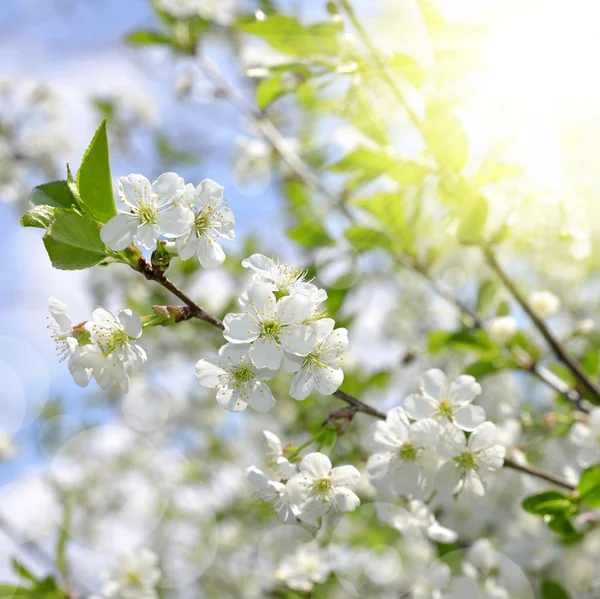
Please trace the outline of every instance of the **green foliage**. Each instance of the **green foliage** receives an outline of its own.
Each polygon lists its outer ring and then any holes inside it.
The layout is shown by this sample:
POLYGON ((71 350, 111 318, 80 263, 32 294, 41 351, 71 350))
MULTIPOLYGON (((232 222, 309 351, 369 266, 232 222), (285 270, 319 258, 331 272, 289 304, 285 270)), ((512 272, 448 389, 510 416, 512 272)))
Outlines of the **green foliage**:
POLYGON ((548 579, 547 579, 542 582, 541 593, 542 599, 569 599, 569 595, 565 589, 558 583, 548 579))
POLYGON ((104 120, 96 132, 92 141, 84 156, 79 170, 77 174, 77 185, 82 209, 89 214, 100 223, 105 223, 116 214, 109 160, 108 143, 106 129, 106 122, 104 120))
POLYGON ((126 42, 132 45, 144 45, 165 44, 169 45, 173 42, 170 37, 159 32, 147 30, 138 30, 128 33, 125 39, 126 42))
POLYGON ((528 512, 537 515, 551 515, 562 514, 566 512, 570 512, 572 508, 572 503, 567 496, 562 493, 555 491, 548 491, 531 496, 525 499, 522 504, 524 509, 528 512))
POLYGON ((479 197, 473 203, 465 212, 461 217, 461 221, 457 233, 458 240, 462 243, 467 244, 477 244, 483 242, 483 234, 488 216, 489 209, 487 201, 483 197, 479 197))
POLYGON ((454 173, 460 173, 466 164, 468 156, 467 137, 461 123, 448 106, 444 104, 431 103, 427 108, 426 116, 423 126, 423 135, 431 152, 440 166, 454 173))
POLYGON ((76 199, 73 195, 68 185, 68 181, 55 181, 36 186, 29 195, 29 202, 35 206, 46 206, 69 209, 77 204, 76 199))
POLYGON ((429 336, 428 348, 430 353, 434 354, 446 349, 451 349, 455 351, 468 352, 475 352, 484 355, 494 355, 499 353, 499 349, 489 338, 486 332, 480 329, 477 330, 466 328, 455 332, 450 332, 442 330, 432 332, 429 336))
POLYGON ((44 205, 40 205, 29 210, 21 219, 20 224, 24 227, 33 227, 47 229, 57 216, 66 212, 66 209, 44 205))
POLYGON ((396 52, 395 51, 387 61, 388 65, 391 71, 399 74, 417 88, 421 88, 425 80, 425 74, 415 59, 410 56, 396 52))
POLYGON ((26 566, 16 559, 12 559, 12 567, 15 573, 22 581, 19 585, 5 584, 0 584, 0 597, 6 597, 7 599, 14 596, 33 599, 67 599, 69 595, 65 590, 59 588, 54 577, 50 576, 40 579, 33 574, 26 566))
POLYGON ((308 56, 318 54, 337 55, 340 49, 337 36, 341 29, 340 25, 333 22, 319 23, 305 27, 293 17, 275 14, 270 16, 263 20, 259 20, 252 17, 239 20, 236 26, 244 32, 261 37, 267 41, 272 47, 284 53, 296 56, 308 56))
POLYGON ((344 232, 345 235, 355 249, 359 252, 371 251, 378 248, 382 248, 387 250, 391 250, 391 244, 389 239, 383 234, 375 229, 361 226, 356 226, 348 229, 344 232))
POLYGON ((483 316, 489 315, 499 290, 498 282, 494 279, 486 279, 480 283, 479 287, 476 306, 476 313, 483 316))
POLYGON ((67 212, 57 217, 52 223, 44 236, 43 241, 53 266, 58 269, 65 270, 78 270, 88 268, 100 262, 112 252, 101 241, 99 228, 88 218, 75 212, 67 212))
POLYGON ((600 464, 596 464, 586 469, 582 474, 577 488, 582 502, 586 505, 593 508, 600 508, 600 464))

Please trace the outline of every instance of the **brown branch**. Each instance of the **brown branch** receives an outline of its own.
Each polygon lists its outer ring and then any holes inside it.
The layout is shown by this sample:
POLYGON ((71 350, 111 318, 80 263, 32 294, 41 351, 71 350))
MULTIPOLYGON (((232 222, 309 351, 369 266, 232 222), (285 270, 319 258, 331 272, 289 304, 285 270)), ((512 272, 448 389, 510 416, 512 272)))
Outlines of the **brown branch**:
POLYGON ((593 396, 597 403, 600 403, 600 388, 586 374, 579 363, 570 356, 542 319, 537 315, 524 296, 499 263, 493 251, 490 247, 484 247, 483 249, 486 260, 488 264, 501 280, 513 297, 532 321, 536 328, 551 348, 557 359, 565 365, 571 372, 577 381, 586 392, 593 396))
MULTIPOLYGON (((154 271, 144 258, 140 258, 138 267, 134 269, 143 274, 149 280, 155 281, 183 301, 190 309, 193 316, 223 330, 224 326, 221 320, 205 311, 174 284, 163 273, 154 271)), ((387 414, 349 394, 339 388, 333 395, 350 405, 357 411, 381 420, 386 420, 387 414)), ((505 459, 504 463, 505 467, 511 468, 545 480, 573 491, 573 486, 559 478, 533 467, 521 465, 509 459, 505 459)))

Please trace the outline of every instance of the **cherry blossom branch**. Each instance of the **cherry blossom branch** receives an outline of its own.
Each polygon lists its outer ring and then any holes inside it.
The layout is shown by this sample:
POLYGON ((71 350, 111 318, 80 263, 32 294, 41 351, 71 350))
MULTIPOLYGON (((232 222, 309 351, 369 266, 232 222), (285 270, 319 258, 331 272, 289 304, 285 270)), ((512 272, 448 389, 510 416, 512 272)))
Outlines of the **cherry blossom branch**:
MULTIPOLYGON (((224 326, 222 320, 208 313, 182 291, 161 272, 153 269, 142 256, 137 266, 131 267, 141 273, 148 279, 156 282, 182 300, 190 310, 190 316, 204 321, 224 331, 224 326)), ((504 466, 540 478, 569 490, 575 490, 571 484, 549 473, 530 466, 519 464, 509 459, 504 459, 504 466)), ((350 405, 357 411, 381 420, 386 420, 387 414, 338 388, 333 395, 350 405)))
POLYGON ((571 372, 580 385, 584 389, 593 396, 597 403, 600 403, 600 388, 586 374, 579 363, 571 357, 559 341, 550 330, 546 324, 535 312, 525 297, 500 264, 493 250, 489 247, 483 248, 486 261, 490 267, 497 275, 514 298, 531 320, 539 332, 548 344, 559 361, 563 363, 571 372))

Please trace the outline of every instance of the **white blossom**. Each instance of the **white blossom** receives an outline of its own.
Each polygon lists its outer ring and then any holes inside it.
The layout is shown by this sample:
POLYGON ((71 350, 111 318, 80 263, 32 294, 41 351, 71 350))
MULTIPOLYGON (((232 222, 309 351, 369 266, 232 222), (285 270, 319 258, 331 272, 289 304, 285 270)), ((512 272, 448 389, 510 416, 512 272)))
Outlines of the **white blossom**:
POLYGON ((529 297, 529 303, 534 312, 541 318, 545 318, 554 315, 559 311, 560 305, 560 299, 554 294, 547 290, 533 291, 529 297))
POLYGON ((260 412, 267 412, 276 404, 269 386, 264 381, 274 378, 277 373, 267 369, 259 370, 250 359, 247 345, 237 345, 229 343, 221 347, 218 356, 214 358, 200 359, 196 365, 196 375, 200 384, 206 388, 217 388, 217 402, 229 411, 236 412, 243 411, 249 403, 252 408, 260 412))
POLYGON ((302 460, 299 467, 299 473, 293 476, 287 483, 288 492, 292 502, 299 506, 299 517, 312 523, 331 509, 335 511, 348 512, 357 508, 360 503, 359 499, 351 489, 360 482, 360 474, 356 468, 350 465, 333 468, 331 462, 328 457, 321 453, 317 452, 306 455, 302 460))
POLYGON ((281 521, 286 522, 291 519, 294 520, 299 511, 297 506, 293 504, 289 495, 285 484, 279 481, 272 480, 263 472, 255 466, 251 466, 246 471, 247 477, 251 484, 258 488, 260 499, 268 503, 271 503, 278 516, 281 521))
POLYGON ((377 486, 382 484, 391 488, 392 492, 402 495, 414 494, 425 485, 435 472, 439 461, 436 451, 442 427, 430 417, 410 424, 405 409, 398 407, 389 411, 385 420, 373 424, 373 445, 377 452, 368 459, 367 468, 370 479, 377 486))
POLYGON ((57 351, 62 361, 68 357, 68 368, 76 384, 82 387, 87 386, 90 380, 93 371, 82 364, 82 356, 89 350, 85 347, 80 346, 74 334, 71 315, 67 306, 54 297, 49 297, 49 310, 50 312, 48 328, 52 331, 52 337, 56 346, 57 351))
POLYGON ((315 389, 322 395, 330 395, 338 389, 343 382, 344 374, 338 363, 343 360, 342 355, 348 347, 348 334, 345 328, 334 329, 335 321, 329 318, 324 318, 315 322, 311 325, 316 335, 316 346, 307 356, 297 356, 289 353, 285 354, 283 364, 287 372, 296 373, 291 383, 289 393, 294 399, 303 400, 315 389))
POLYGON ((182 197, 182 203, 189 203, 193 216, 189 223, 189 229, 176 239, 176 248, 181 260, 187 260, 195 255, 204 268, 214 268, 222 264, 225 259, 225 255, 218 241, 220 237, 232 240, 234 239, 234 216, 231 210, 223 204, 223 187, 209 179, 205 179, 195 188, 190 184, 186 185, 182 197))
POLYGON ((113 571, 103 576, 105 582, 102 589, 103 596, 109 599, 159 599, 155 588, 162 575, 157 567, 158 557, 150 550, 144 548, 139 550, 130 552, 120 556, 118 564, 113 571))
POLYGON ((265 439, 265 454, 268 466, 282 478, 286 478, 287 479, 297 472, 297 466, 289 461, 284 455, 283 447, 279 437, 270 431, 264 430, 263 435, 265 439))
POLYGON ((310 592, 313 588, 314 584, 322 584, 327 580, 331 572, 331 567, 326 554, 320 550, 316 543, 309 543, 308 545, 299 547, 293 554, 285 556, 275 573, 276 579, 292 589, 305 592, 310 592))
POLYGON ((316 342, 316 335, 313 329, 303 323, 312 315, 312 301, 309 295, 303 292, 298 292, 277 301, 268 284, 253 284, 248 291, 248 304, 244 313, 226 315, 224 319, 224 337, 233 344, 251 343, 249 354, 254 365, 258 368, 279 369, 285 352, 304 357, 314 349, 316 342))
POLYGON ((159 0, 159 4, 160 8, 172 16, 179 19, 189 19, 193 17, 200 17, 207 20, 213 21, 224 26, 230 25, 234 19, 237 5, 235 0, 159 0))
POLYGON ((0 431, 0 460, 10 460, 14 458, 17 454, 17 447, 14 442, 10 435, 4 431, 0 431))
POLYGON ((485 420, 485 411, 482 407, 471 405, 475 397, 481 393, 481 387, 471 375, 462 375, 450 384, 444 373, 438 369, 430 369, 422 375, 420 385, 420 392, 407 397, 404 403, 404 407, 411 418, 418 420, 425 418, 433 418, 442 422, 451 422, 463 430, 472 431, 485 420))
POLYGON ((135 342, 142 336, 142 321, 138 314, 128 309, 120 311, 116 317, 104 308, 96 308, 92 313, 92 319, 84 324, 85 328, 89 333, 91 341, 99 351, 89 351, 82 358, 84 365, 92 369, 94 377, 102 389, 107 389, 117 385, 126 393, 129 388, 129 372, 141 370, 147 359, 146 352, 135 342))
MULTIPOLYGON (((260 254, 255 254, 242 261, 242 267, 251 269, 254 273, 253 278, 254 283, 262 283, 268 285, 278 299, 285 296, 294 294, 297 291, 304 291, 312 297, 315 307, 327 299, 327 295, 326 291, 318 288, 313 284, 305 280, 306 276, 306 271, 301 271, 290 265, 285 263, 281 263, 275 258, 269 258, 260 254)), ((242 305, 244 305, 244 296, 242 296, 242 305)))
POLYGON ((493 319, 489 325, 489 336, 492 341, 499 344, 503 344, 509 341, 514 336, 517 331, 517 324, 515 319, 511 316, 501 316, 493 319))
POLYGON ((449 423, 444 427, 443 436, 443 442, 440 446, 450 459, 438 472, 435 481, 436 489, 444 495, 463 493, 471 496, 482 497, 485 493, 485 475, 502 467, 504 460, 505 448, 495 442, 496 428, 492 422, 484 422, 476 428, 469 437, 468 442, 464 432, 449 423))
POLYGON ((123 206, 118 213, 105 224, 100 233, 103 242, 111 249, 116 251, 125 250, 133 241, 145 249, 153 249, 160 235, 170 238, 178 237, 188 231, 194 217, 188 206, 180 201, 185 187, 184 179, 173 172, 161 174, 153 183, 141 175, 135 174, 118 178, 118 194, 123 206))
POLYGON ((580 422, 574 423, 570 430, 569 435, 570 440, 577 448, 576 456, 578 464, 585 468, 592 465, 600 460, 600 408, 595 408, 591 410, 586 423, 580 422))

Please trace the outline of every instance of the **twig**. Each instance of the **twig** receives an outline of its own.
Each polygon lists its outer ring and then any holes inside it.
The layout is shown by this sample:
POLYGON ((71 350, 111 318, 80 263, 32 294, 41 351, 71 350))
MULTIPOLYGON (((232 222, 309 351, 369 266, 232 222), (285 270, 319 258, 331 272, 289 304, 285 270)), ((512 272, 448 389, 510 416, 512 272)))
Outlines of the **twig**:
MULTIPOLYGON (((147 279, 155 281, 179 298, 193 311, 193 316, 223 330, 224 326, 222 321, 204 310, 173 283, 162 273, 155 272, 144 259, 140 257, 140 264, 136 270, 145 275, 147 279)), ((359 412, 381 420, 386 420, 387 414, 338 388, 334 395, 354 408, 359 412)), ((572 485, 550 474, 530 466, 523 466, 509 459, 505 459, 504 465, 508 467, 548 481, 568 489, 575 489, 572 485)))
POLYGON ((485 247, 483 251, 488 264, 501 280, 513 297, 532 321, 537 329, 548 344, 559 361, 561 361, 571 372, 583 389, 593 396, 597 403, 600 403, 600 388, 592 381, 591 381, 578 362, 572 358, 551 331, 546 324, 535 312, 525 297, 504 270, 498 261, 493 251, 490 247, 485 247))

